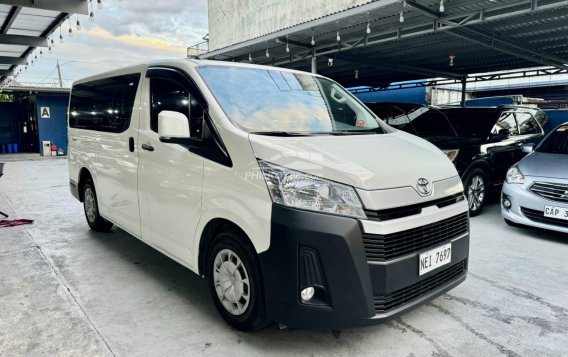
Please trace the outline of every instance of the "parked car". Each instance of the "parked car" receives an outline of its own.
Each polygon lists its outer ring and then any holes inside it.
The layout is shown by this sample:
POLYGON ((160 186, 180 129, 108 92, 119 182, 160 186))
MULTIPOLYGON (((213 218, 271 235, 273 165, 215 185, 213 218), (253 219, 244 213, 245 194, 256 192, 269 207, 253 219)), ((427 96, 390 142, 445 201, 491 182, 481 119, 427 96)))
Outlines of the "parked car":
POLYGON ((525 151, 531 153, 509 169, 506 176, 506 182, 503 186, 501 198, 501 211, 506 223, 515 226, 523 225, 568 233, 568 122, 559 126, 550 133, 536 146, 532 144, 527 144, 523 147, 525 151))
POLYGON ((114 224, 207 279, 213 301, 221 316, 230 324, 241 330, 257 329, 272 321, 295 327, 339 328, 380 323, 422 304, 463 282, 467 273, 469 238, 467 207, 457 170, 434 145, 384 124, 344 88, 326 77, 287 69, 227 62, 190 60, 154 62, 118 70, 75 82, 72 88, 69 109, 69 172, 71 193, 83 203, 87 224, 94 230, 108 231, 114 224))
POLYGON ((488 191, 497 191, 501 188, 508 168, 526 155, 521 148, 524 143, 537 143, 544 135, 543 127, 548 119, 542 110, 530 107, 509 106, 489 107, 440 107, 395 103, 365 103, 368 107, 391 126, 424 138, 443 150, 454 164, 463 182, 471 216, 478 215, 483 209, 488 191))

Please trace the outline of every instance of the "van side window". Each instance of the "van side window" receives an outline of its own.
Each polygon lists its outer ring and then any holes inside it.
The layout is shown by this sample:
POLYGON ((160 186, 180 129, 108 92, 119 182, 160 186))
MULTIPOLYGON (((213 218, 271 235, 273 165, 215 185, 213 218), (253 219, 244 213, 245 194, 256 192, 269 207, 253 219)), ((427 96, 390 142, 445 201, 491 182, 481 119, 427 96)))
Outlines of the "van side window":
POLYGON ((132 113, 138 85, 140 78, 140 74, 129 74, 120 76, 111 77, 75 85, 72 90, 69 112, 69 126, 73 128, 84 129, 116 133, 121 133, 128 129, 132 113))
POLYGON ((158 132, 158 116, 160 112, 166 110, 179 112, 185 114, 189 119, 191 137, 197 138, 201 138, 204 109, 189 92, 189 90, 177 82, 165 79, 157 78, 151 78, 150 86, 151 96, 151 112, 150 127, 154 132, 158 132))

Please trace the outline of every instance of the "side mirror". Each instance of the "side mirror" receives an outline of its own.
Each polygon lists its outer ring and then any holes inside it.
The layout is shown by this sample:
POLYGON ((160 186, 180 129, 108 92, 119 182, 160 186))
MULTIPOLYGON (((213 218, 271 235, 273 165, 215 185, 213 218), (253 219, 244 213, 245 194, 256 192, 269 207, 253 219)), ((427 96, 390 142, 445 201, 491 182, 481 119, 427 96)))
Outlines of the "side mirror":
POLYGON ((535 145, 534 143, 527 143, 522 146, 522 152, 527 153, 527 154, 533 152, 535 145))
POLYGON ((173 111, 161 111, 158 115, 158 132, 160 141, 168 143, 186 143, 190 140, 189 121, 186 115, 182 113, 173 111))

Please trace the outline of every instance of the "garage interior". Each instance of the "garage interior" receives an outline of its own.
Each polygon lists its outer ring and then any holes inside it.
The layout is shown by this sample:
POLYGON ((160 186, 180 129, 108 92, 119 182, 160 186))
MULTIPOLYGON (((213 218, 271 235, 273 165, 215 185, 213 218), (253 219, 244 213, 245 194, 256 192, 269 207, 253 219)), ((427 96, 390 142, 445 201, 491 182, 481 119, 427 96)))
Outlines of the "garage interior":
POLYGON ((88 14, 87 2, 70 0, 54 1, 40 1, 17 0, 13 1, 0 1, 0 91, 2 95, 0 123, 0 154, 34 153, 42 154, 42 141, 48 141, 67 152, 66 117, 69 88, 65 88, 33 83, 18 83, 18 76, 41 59, 44 53, 51 52, 57 36, 54 32, 73 14, 88 14), (41 108, 49 108, 49 117, 40 115, 41 108))

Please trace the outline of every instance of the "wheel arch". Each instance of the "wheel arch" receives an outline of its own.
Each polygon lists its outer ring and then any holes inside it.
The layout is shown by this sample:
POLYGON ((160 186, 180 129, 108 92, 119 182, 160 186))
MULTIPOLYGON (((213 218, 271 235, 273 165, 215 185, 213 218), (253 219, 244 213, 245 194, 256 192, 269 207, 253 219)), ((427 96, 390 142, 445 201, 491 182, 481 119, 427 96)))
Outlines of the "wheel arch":
POLYGON ((244 230, 235 223, 225 218, 213 218, 206 224, 200 236, 197 264, 198 273, 201 277, 206 275, 206 260, 210 249, 212 248, 215 241, 215 237, 221 232, 225 230, 233 229, 239 232, 242 239, 242 243, 253 252, 257 253, 252 242, 244 230))
POLYGON ((474 170, 477 169, 481 169, 485 174, 488 181, 491 177, 490 167, 489 163, 484 160, 476 160, 468 166, 464 172, 461 177, 462 181, 464 181, 467 176, 474 170))
POLYGON ((89 170, 85 167, 84 167, 80 169, 79 174, 79 178, 78 187, 80 203, 84 201, 84 192, 83 194, 84 189, 84 185, 87 179, 90 179, 94 181, 93 177, 89 170))

